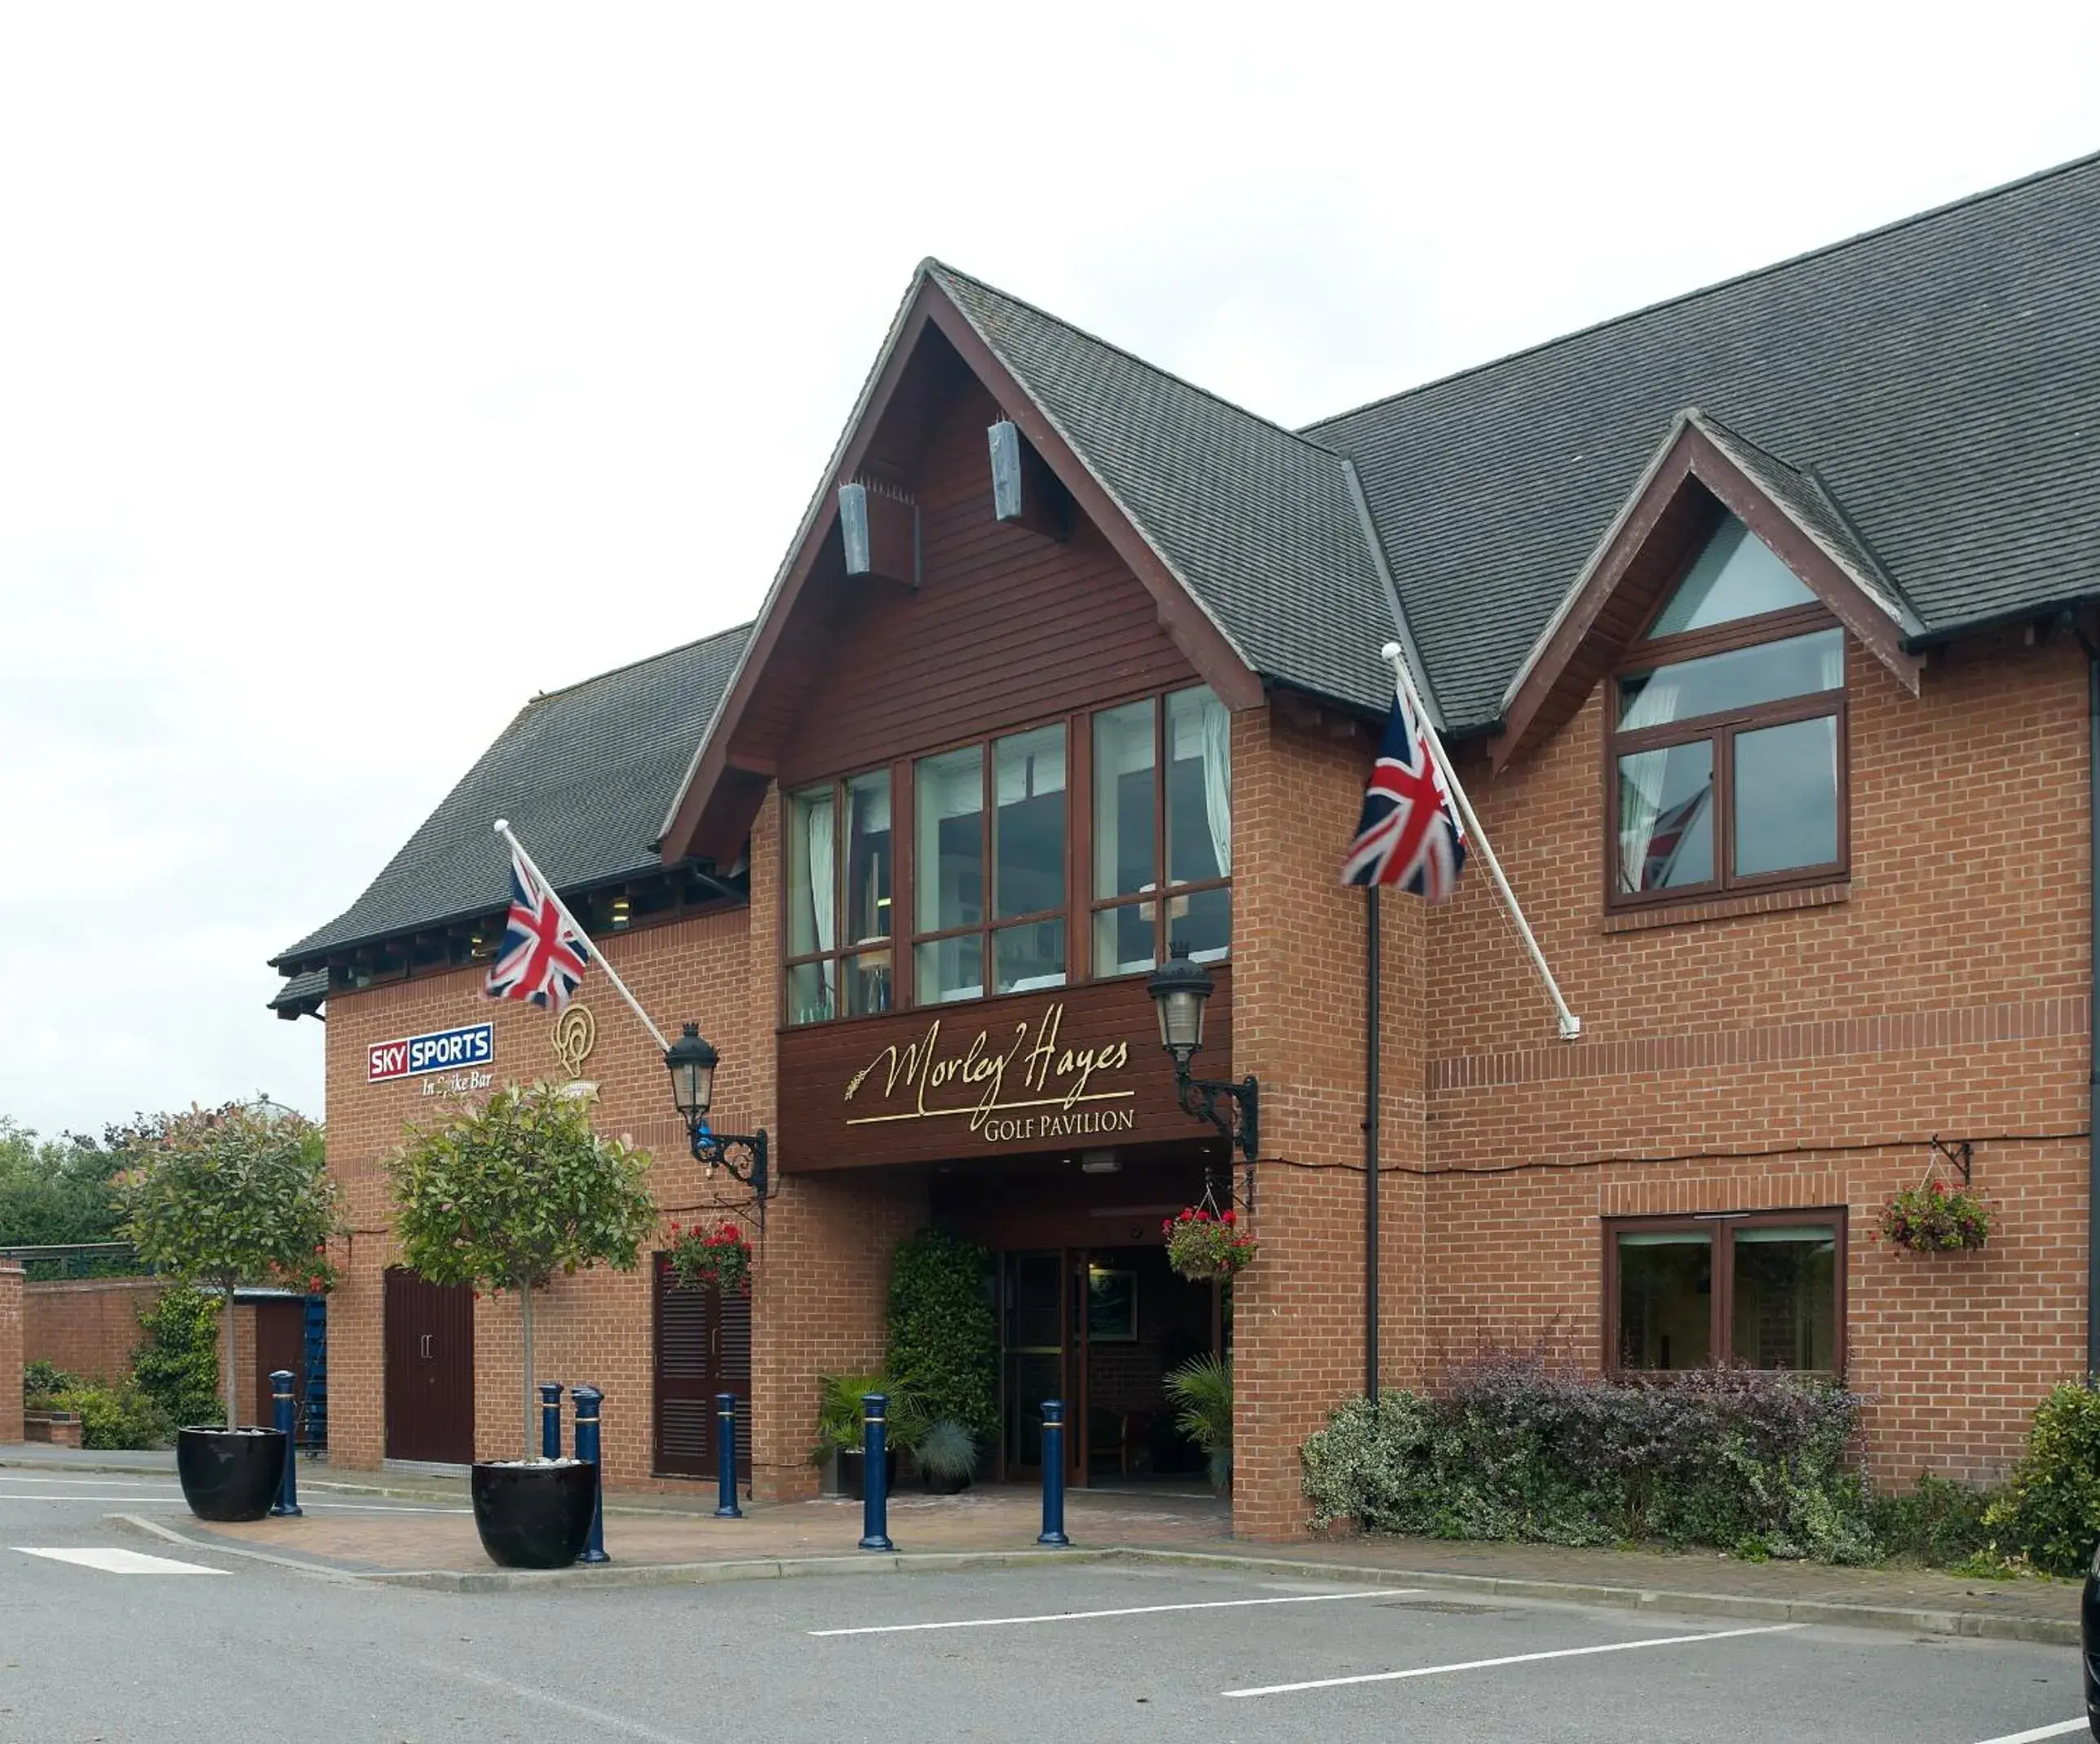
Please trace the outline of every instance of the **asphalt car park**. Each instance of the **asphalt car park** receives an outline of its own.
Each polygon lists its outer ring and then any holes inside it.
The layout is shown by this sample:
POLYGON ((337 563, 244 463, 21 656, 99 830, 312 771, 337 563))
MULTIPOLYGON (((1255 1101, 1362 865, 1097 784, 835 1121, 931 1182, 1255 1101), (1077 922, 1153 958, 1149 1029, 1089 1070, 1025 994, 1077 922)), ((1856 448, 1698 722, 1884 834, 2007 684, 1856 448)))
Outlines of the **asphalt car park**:
POLYGON ((871 1574, 619 1590, 458 1595, 322 1579, 266 1561, 136 1538, 108 1519, 122 1499, 167 1493, 160 1481, 113 1477, 35 1486, 0 1480, 0 1737, 118 1741, 294 1734, 310 1740, 643 1739, 660 1741, 1038 1738, 1216 1740, 1815 1740, 1817 1744, 2027 1744, 2084 1730, 2076 1652, 2070 1648, 1460 1597, 1447 1592, 1268 1578, 1170 1564, 1097 1563, 920 1574, 871 1574))

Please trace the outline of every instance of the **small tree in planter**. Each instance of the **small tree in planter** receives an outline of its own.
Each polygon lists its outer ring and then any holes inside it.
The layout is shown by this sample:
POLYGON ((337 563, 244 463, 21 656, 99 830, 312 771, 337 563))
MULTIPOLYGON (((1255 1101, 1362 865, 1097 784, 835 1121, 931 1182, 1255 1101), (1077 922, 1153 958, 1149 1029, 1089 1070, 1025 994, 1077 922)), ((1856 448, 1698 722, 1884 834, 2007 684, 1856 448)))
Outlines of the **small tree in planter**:
POLYGON ((130 1148, 135 1165, 113 1181, 127 1238, 142 1261, 180 1282, 214 1286, 223 1296, 226 1356, 223 1375, 227 1428, 179 1428, 179 1469, 192 1511, 214 1519, 260 1518, 274 1496, 285 1450, 277 1432, 238 1426, 239 1365, 233 1293, 239 1283, 278 1282, 324 1289, 334 1281, 325 1247, 335 1222, 336 1188, 326 1171, 322 1129, 295 1112, 260 1102, 179 1114, 139 1129, 130 1148))
MULTIPOLYGON (((598 1264, 631 1272, 658 1216, 645 1181, 649 1155, 595 1132, 589 1116, 595 1095, 544 1082, 499 1089, 483 1105, 413 1135, 387 1164, 396 1208, 394 1233, 406 1264, 431 1283, 519 1294, 523 1344, 523 1464, 533 1466, 537 1406, 533 1368, 533 1291, 598 1264)), ((559 1463, 583 1475, 554 1477, 565 1499, 550 1509, 510 1462, 475 1463, 475 1521, 493 1559, 519 1565, 561 1565, 576 1559, 590 1522, 593 1468, 559 1463), (515 1494, 519 1510, 546 1512, 547 1530, 527 1533, 484 1511, 498 1493, 515 1494)))

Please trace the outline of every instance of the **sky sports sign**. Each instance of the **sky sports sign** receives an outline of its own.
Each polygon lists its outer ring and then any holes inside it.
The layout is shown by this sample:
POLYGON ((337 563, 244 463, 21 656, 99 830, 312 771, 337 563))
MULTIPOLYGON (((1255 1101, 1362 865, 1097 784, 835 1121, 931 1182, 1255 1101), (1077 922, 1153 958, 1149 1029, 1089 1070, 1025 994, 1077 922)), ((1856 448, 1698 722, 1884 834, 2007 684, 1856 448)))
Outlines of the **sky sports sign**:
POLYGON ((368 1055, 368 1082, 378 1083, 422 1075, 487 1065, 493 1058, 493 1023, 481 1023, 371 1044, 368 1055))

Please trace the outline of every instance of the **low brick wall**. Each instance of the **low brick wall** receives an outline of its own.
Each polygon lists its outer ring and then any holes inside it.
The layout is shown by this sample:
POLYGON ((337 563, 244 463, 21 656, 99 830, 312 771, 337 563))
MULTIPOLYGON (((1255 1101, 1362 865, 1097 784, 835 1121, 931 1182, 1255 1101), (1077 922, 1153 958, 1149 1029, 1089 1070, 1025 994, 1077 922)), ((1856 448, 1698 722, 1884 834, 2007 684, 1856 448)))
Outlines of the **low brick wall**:
POLYGON ((99 1278, 29 1283, 24 1287, 22 1312, 22 1362, 45 1360, 80 1376, 112 1383, 126 1375, 142 1335, 137 1317, 169 1287, 157 1279, 99 1278))
POLYGON ((24 1365, 23 1335, 24 1272, 19 1266, 0 1263, 0 1446, 20 1442, 24 1434, 21 1375, 24 1365))

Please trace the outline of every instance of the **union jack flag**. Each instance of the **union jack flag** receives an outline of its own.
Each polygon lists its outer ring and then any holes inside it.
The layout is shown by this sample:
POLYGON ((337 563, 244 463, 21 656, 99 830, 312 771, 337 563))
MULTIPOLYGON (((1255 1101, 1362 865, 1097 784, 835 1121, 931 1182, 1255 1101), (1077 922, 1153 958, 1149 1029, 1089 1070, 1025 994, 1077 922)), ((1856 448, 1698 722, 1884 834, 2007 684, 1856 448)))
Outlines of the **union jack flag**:
POLYGON ((1358 832, 1342 868, 1342 882, 1355 885, 1395 885, 1435 902, 1452 894, 1467 855, 1466 834, 1429 750, 1426 723, 1417 723, 1404 687, 1396 695, 1364 799, 1358 832))
POLYGON ((559 1014, 573 998, 591 956, 588 941, 568 923, 551 894, 514 846, 511 866, 512 894, 506 930, 484 985, 487 996, 526 1000, 559 1014))

